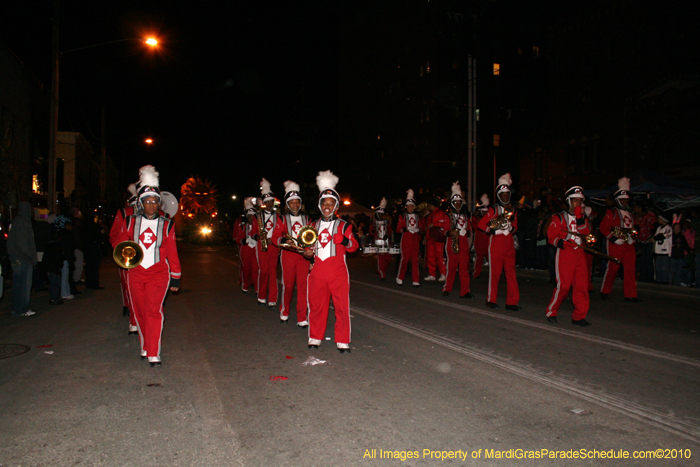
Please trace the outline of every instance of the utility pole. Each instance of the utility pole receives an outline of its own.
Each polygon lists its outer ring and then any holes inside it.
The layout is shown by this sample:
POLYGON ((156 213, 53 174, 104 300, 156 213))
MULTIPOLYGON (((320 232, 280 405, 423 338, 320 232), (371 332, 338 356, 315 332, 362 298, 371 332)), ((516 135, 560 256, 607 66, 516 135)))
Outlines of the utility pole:
POLYGON ((47 207, 50 213, 56 211, 57 193, 56 181, 57 161, 57 140, 59 105, 59 62, 60 58, 59 39, 59 0, 53 0, 52 44, 52 71, 50 125, 49 134, 48 171, 48 184, 47 207))
POLYGON ((468 161, 468 184, 467 203, 470 210, 475 206, 476 200, 476 186, 477 180, 476 176, 477 170, 477 124, 476 111, 477 107, 476 100, 476 61, 470 54, 468 57, 468 153, 467 157, 468 161))

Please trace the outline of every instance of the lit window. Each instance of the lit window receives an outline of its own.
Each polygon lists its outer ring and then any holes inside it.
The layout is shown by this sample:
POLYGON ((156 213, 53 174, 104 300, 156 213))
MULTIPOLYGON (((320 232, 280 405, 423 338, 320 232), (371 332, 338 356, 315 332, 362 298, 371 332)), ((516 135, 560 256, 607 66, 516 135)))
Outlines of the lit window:
POLYGON ((494 134, 493 139, 493 146, 496 147, 500 146, 500 135, 496 134, 494 134))
POLYGON ((493 66, 493 74, 496 75, 500 75, 500 64, 496 63, 494 63, 493 66))
POLYGON ((480 110, 478 109, 476 109, 476 120, 479 121, 480 114, 480 110))
POLYGON ((539 47, 535 46, 534 45, 532 49, 533 57, 539 57, 539 47))
POLYGON ((430 63, 428 60, 426 68, 426 73, 430 73, 430 63))

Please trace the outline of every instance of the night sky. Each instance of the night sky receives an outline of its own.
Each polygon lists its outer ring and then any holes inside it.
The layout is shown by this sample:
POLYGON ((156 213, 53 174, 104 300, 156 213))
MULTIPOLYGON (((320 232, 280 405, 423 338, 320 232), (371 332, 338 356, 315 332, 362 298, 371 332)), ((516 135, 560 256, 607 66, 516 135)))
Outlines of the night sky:
MULTIPOLYGON (((153 52, 134 40, 66 53, 61 63, 60 131, 79 131, 99 149, 101 110, 104 105, 108 153, 124 175, 124 187, 138 178, 137 168, 150 162, 161 172, 161 187, 176 194, 188 176, 198 176, 210 180, 224 194, 254 195, 261 177, 270 179, 278 196, 283 195, 282 181, 301 173, 297 159, 286 154, 283 141, 299 112, 318 125, 322 150, 332 156, 336 152, 337 32, 339 9, 323 7, 321 2, 271 2, 262 7, 256 2, 75 2, 61 1, 61 51, 127 38, 137 38, 154 32, 163 45, 153 52), (141 142, 149 135, 156 143, 149 148, 141 142)), ((46 86, 50 86, 51 2, 46 0, 24 0, 20 2, 3 2, 1 38, 46 86)), ((309 168, 309 182, 316 171, 334 167, 332 163, 309 168)))

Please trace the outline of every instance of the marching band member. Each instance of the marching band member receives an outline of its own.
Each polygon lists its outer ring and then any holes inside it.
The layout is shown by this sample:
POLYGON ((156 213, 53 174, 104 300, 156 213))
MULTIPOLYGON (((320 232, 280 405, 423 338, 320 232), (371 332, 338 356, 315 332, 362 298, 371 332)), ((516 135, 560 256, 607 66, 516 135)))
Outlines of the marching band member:
POLYGON ((352 225, 335 216, 341 200, 335 189, 339 178, 330 171, 319 172, 316 181, 320 192, 319 203, 321 218, 314 225, 319 236, 314 248, 305 250, 304 256, 314 261, 308 280, 309 326, 309 335, 308 344, 309 348, 318 348, 324 338, 328 317, 330 300, 332 297, 336 318, 334 335, 337 348, 342 353, 350 351, 351 333, 349 295, 349 274, 346 261, 346 253, 357 251, 359 243, 352 232, 352 225))
POLYGON ((551 217, 551 222, 547 230, 548 242, 556 248, 555 265, 557 285, 546 311, 547 322, 557 323, 557 313, 561 304, 568 295, 570 289, 572 289, 572 298, 574 309, 572 316, 572 324, 583 327, 590 326, 589 322, 585 319, 589 308, 588 286, 589 282, 587 260, 588 255, 580 247, 586 240, 575 234, 588 235, 592 229, 583 210, 584 195, 581 186, 575 186, 568 189, 565 195, 569 208, 551 217))
MULTIPOLYGON (((137 199, 137 189, 136 184, 129 184, 128 191, 131 195, 127 202, 128 206, 118 210, 114 217, 113 223, 109 235, 109 241, 113 248, 119 243, 116 240, 123 228, 126 218, 134 214, 134 209, 137 199)), ((127 277, 129 270, 124 268, 118 267, 119 272, 123 306, 123 316, 129 316, 129 326, 128 335, 136 335, 138 331, 129 300, 128 285, 127 277)))
POLYGON ((452 289, 457 272, 459 269, 460 287, 460 298, 474 298, 470 291, 470 274, 469 269, 470 251, 471 226, 468 212, 464 207, 464 200, 459 182, 455 182, 452 186, 452 194, 450 200, 450 209, 448 214, 450 219, 450 235, 447 236, 447 240, 445 246, 445 251, 447 259, 447 274, 445 283, 443 287, 443 296, 448 296, 452 289))
POLYGON ((494 309, 499 308, 496 302, 499 282, 502 271, 505 275, 507 285, 506 310, 517 311, 521 309, 519 305, 519 292, 515 268, 516 253, 512 234, 517 231, 517 215, 511 203, 511 189, 512 179, 509 173, 499 177, 499 183, 496 189, 496 199, 499 203, 488 209, 487 213, 481 218, 478 225, 479 229, 490 235, 488 252, 489 272, 489 280, 488 293, 486 305, 494 309))
POLYGON ((445 240, 445 232, 449 231, 450 221, 446 213, 439 207, 440 201, 436 199, 432 199, 428 201, 428 213, 425 218, 424 222, 426 226, 426 242, 425 265, 428 270, 428 276, 423 279, 427 281, 436 281, 438 271, 440 274, 439 281, 444 281, 446 272, 443 251, 445 240))
POLYGON ((422 229, 422 221, 417 213, 414 212, 416 208, 413 189, 408 189, 405 204, 405 212, 399 216, 396 232, 401 234, 400 246, 401 256, 396 281, 398 285, 402 285, 407 272, 409 261, 411 264, 411 270, 412 284, 415 288, 420 286, 419 277, 419 264, 420 244, 422 229))
MULTIPOLYGON (((623 267, 623 292, 624 300, 628 302, 638 302, 636 279, 636 264, 635 237, 633 233, 634 227, 634 219, 631 211, 629 191, 630 187, 630 180, 624 176, 618 182, 618 189, 614 195, 616 205, 607 211, 599 227, 600 232, 607 240, 607 250, 609 255, 619 259, 623 267), (616 232, 617 228, 627 229, 627 231, 620 231, 616 232)), ((614 281, 621 264, 610 261, 605 272, 601 289, 601 299, 606 301, 612 290, 614 281)))
MULTIPOLYGON (((391 221, 385 216, 385 212, 387 201, 384 196, 376 209, 370 227, 370 235, 373 237, 375 246, 379 248, 389 248, 389 235, 391 228, 391 221)), ((377 268, 381 281, 386 280, 386 273, 392 258, 391 254, 387 253, 377 253, 377 268)))
POLYGON ((488 253, 489 239, 489 235, 478 228, 478 223, 483 216, 488 210, 490 202, 489 198, 487 194, 483 194, 480 200, 481 204, 476 206, 477 208, 472 219, 472 230, 474 233, 474 244, 475 252, 474 279, 478 278, 480 275, 484 264, 484 260, 488 253))
MULTIPOLYGON (((280 319, 283 324, 288 321, 295 284, 297 291, 297 301, 296 305, 297 319, 297 326, 304 328, 308 326, 308 320, 307 285, 310 265, 308 259, 298 252, 282 249, 281 254, 281 261, 283 281, 282 292, 282 306, 280 310, 280 319)), ((282 237, 279 241, 295 246, 295 241, 288 239, 297 239, 300 229, 311 223, 308 215, 301 213, 302 199, 300 195, 300 188, 298 184, 289 180, 284 183, 285 191, 284 200, 288 211, 282 218, 282 228, 288 238, 282 237)))
POLYGON ((252 197, 248 197, 244 199, 244 205, 245 213, 236 220, 233 230, 233 239, 239 246, 240 272, 240 283, 245 294, 250 288, 254 286, 254 281, 258 274, 258 266, 256 256, 256 251, 257 241, 252 237, 251 232, 256 220, 256 211, 254 206, 252 197))
POLYGON ((279 255, 278 240, 284 233, 280 216, 274 210, 275 197, 271 190, 270 182, 263 178, 260 184, 263 204, 256 217, 251 233, 257 241, 256 255, 259 268, 257 284, 258 303, 263 305, 267 302, 269 307, 276 306, 278 297, 277 270, 279 255))
POLYGON ((169 289, 175 293, 179 290, 181 274, 173 220, 158 214, 161 202, 158 175, 153 166, 145 166, 141 171, 141 185, 137 193, 136 213, 126 218, 124 226, 117 238, 117 243, 128 240, 136 241, 143 250, 143 259, 140 265, 130 270, 127 277, 130 301, 137 324, 141 345, 141 359, 148 358, 151 367, 161 367, 161 341, 164 317, 163 303, 169 289))

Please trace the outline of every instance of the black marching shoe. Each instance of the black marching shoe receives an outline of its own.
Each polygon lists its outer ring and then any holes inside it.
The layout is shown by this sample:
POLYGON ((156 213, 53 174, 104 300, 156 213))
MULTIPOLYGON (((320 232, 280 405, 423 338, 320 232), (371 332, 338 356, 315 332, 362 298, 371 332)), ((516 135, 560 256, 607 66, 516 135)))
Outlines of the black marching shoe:
POLYGON ((547 317, 547 319, 548 322, 553 324, 557 324, 557 317, 555 316, 551 316, 547 317))
POLYGON ((506 310, 515 311, 519 311, 523 308, 521 306, 517 305, 506 305, 505 308, 506 310))
POLYGON ((130 312, 128 307, 124 306, 123 309, 123 316, 129 316, 129 314, 130 312))
POLYGON ((469 299, 474 298, 474 296, 473 294, 469 292, 459 297, 462 298, 469 299))
POLYGON ((347 348, 349 349, 338 349, 340 354, 347 353, 351 353, 351 349, 347 348))
POLYGON ((162 367, 162 363, 160 362, 149 362, 150 367, 153 368, 160 368, 162 367))
POLYGON ((609 299, 609 294, 603 293, 601 291, 600 296, 601 300, 605 301, 609 299))
POLYGON ((572 319, 572 325, 580 326, 582 327, 586 327, 591 326, 591 323, 590 323, 584 319, 576 320, 572 319))
POLYGON ((62 305, 64 303, 63 300, 59 299, 57 300, 50 300, 49 304, 52 305, 62 305))
POLYGON ((443 297, 447 297, 449 296, 449 292, 445 291, 443 291, 442 295, 443 297))
POLYGON ((497 303, 489 302, 487 300, 486 305, 488 308, 497 309, 499 308, 499 305, 497 303))
POLYGON ((636 297, 625 297, 624 300, 626 302, 639 303, 641 300, 636 297))
POLYGON ((308 348, 318 349, 319 347, 319 345, 314 345, 310 344, 309 346, 308 344, 308 348))

